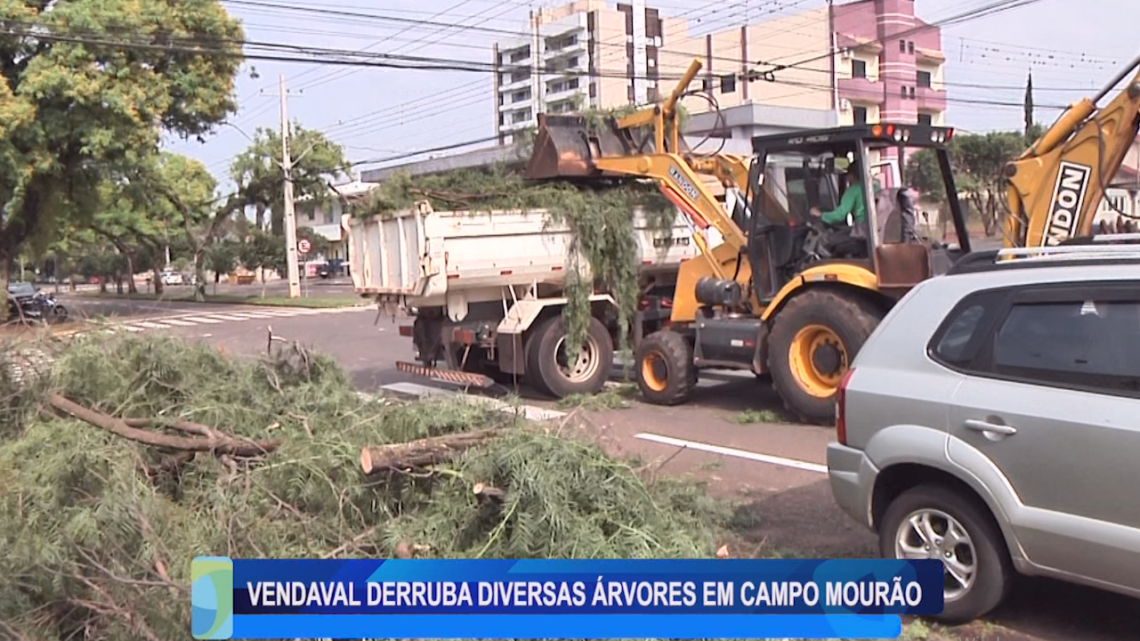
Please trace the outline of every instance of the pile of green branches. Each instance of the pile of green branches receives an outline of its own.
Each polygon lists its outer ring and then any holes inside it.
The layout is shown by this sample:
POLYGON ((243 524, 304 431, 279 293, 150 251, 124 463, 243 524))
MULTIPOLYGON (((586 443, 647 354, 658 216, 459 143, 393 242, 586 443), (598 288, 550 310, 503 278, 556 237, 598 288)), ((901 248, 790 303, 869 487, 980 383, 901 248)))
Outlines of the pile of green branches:
POLYGON ((726 515, 697 486, 659 481, 644 484, 634 469, 590 445, 553 435, 508 413, 450 399, 404 403, 358 395, 335 362, 293 344, 278 344, 260 360, 238 360, 209 347, 156 336, 83 336, 55 355, 49 372, 16 383, 1 373, 3 388, 22 400, 4 403, 6 429, 0 436, 0 583, 0 637, 20 640, 159 641, 185 637, 189 614, 189 561, 200 554, 239 557, 314 557, 559 558, 709 557, 717 545, 711 525, 726 515), (210 427, 244 443, 276 441, 253 455, 224 455, 218 450, 194 453, 147 445, 58 410, 60 398, 107 416, 151 422, 145 431, 169 437, 176 420, 210 427), (447 463, 365 476, 360 465, 361 448, 495 427, 497 435, 447 463), (491 507, 472 492, 478 483, 502 490, 499 504, 491 507))

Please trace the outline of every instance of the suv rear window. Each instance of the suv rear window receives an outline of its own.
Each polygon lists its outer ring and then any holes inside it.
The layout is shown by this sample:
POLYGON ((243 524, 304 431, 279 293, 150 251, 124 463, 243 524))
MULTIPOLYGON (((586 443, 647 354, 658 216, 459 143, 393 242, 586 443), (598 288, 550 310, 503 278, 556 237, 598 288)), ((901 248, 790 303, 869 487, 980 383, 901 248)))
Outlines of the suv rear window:
POLYGON ((1071 386, 1103 388, 1120 391, 1140 391, 1140 303, 1131 301, 1076 301, 1014 304, 994 338, 993 369, 995 374, 1071 386))

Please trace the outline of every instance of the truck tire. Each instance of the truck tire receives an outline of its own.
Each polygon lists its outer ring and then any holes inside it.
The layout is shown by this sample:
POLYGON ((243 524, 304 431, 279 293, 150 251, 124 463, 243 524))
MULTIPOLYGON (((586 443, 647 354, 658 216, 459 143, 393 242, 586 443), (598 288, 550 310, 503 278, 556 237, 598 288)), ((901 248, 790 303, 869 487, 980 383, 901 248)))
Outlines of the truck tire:
POLYGON ((542 322, 527 342, 526 379, 536 391, 560 399, 575 394, 593 394, 602 390, 612 371, 614 354, 613 341, 605 326, 593 316, 588 323, 586 339, 580 350, 577 362, 571 366, 565 363, 564 345, 568 336, 561 314, 542 322))
POLYGON ((691 396, 697 384, 697 369, 694 363, 693 348, 683 335, 673 331, 663 330, 654 333, 644 338, 636 349, 634 361, 638 384, 642 395, 650 404, 671 406, 685 403, 691 396))
POLYGON ((776 313, 769 337, 768 359, 773 383, 787 410, 805 422, 820 425, 833 425, 835 416, 835 393, 842 376, 861 347, 882 319, 882 311, 857 296, 830 289, 823 290, 815 289, 797 295, 776 313))

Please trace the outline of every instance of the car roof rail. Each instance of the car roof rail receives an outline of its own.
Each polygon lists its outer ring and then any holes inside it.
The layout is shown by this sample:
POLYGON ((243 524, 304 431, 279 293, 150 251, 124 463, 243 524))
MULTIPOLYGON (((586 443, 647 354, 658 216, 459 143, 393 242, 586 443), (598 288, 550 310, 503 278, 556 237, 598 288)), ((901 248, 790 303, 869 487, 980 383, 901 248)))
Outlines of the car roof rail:
POLYGON ((1119 234, 1105 234, 1075 238, 1051 246, 1010 248, 972 252, 964 256, 948 271, 947 275, 989 271, 1005 268, 1071 264, 1075 262, 1140 262, 1140 232, 1119 234))
POLYGON ((1054 245, 1040 247, 1006 248, 997 251, 997 260, 1003 262, 1025 260, 1075 261, 1140 258, 1140 233, 1128 233, 1126 234, 1104 234, 1073 239, 1054 245))

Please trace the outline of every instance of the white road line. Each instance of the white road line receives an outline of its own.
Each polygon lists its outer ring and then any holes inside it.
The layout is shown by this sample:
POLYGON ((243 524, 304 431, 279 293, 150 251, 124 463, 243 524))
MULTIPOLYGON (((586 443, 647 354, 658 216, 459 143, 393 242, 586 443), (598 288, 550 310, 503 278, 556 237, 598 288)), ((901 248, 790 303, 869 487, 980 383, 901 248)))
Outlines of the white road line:
POLYGON ((132 326, 137 327, 149 329, 167 329, 170 327, 164 324, 149 322, 140 321, 136 322, 132 322, 128 327, 132 326))
POLYGON ((489 406, 497 410, 512 413, 521 410, 527 420, 548 420, 565 417, 566 413, 534 406, 526 405, 516 407, 494 398, 464 394, 457 391, 406 382, 383 385, 380 389, 412 396, 457 396, 469 403, 489 406))
POLYGON ((224 321, 204 316, 202 317, 187 317, 183 319, 192 323, 193 324, 218 324, 224 321))
POLYGON ((172 319, 162 319, 162 323, 169 325, 184 327, 189 327, 194 326, 198 323, 192 321, 191 319, 172 319))
POLYGON ((824 474, 828 472, 827 466, 748 451, 673 438, 649 433, 638 433, 635 438, 667 445, 729 456, 791 468, 824 474))
POLYGON ((274 315, 269 315, 262 313, 256 313, 242 312, 240 313, 233 313, 230 315, 238 317, 242 319, 265 319, 274 318, 274 315))
POLYGON ((247 320, 247 319, 240 317, 223 314, 212 314, 203 318, 217 319, 221 321, 236 321, 247 320))
POLYGON ((128 325, 121 326, 121 328, 129 332, 140 332, 145 331, 140 327, 136 327, 128 325))

